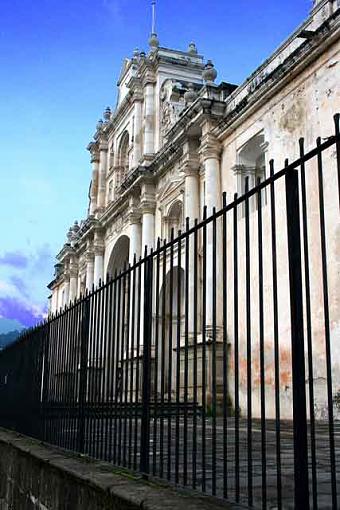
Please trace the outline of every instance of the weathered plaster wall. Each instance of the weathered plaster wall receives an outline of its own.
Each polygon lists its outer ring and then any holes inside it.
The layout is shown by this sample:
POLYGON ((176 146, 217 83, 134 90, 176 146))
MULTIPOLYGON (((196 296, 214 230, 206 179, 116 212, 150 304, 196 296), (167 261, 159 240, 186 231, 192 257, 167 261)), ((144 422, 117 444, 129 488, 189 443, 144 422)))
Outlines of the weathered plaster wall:
MULTIPOLYGON (((306 152, 315 146, 315 136, 326 137, 334 133, 333 115, 340 110, 340 43, 336 42, 312 64, 269 99, 225 138, 221 164, 222 186, 230 201, 237 190, 237 180, 232 168, 237 162, 237 153, 245 142, 262 130, 268 144, 266 157, 268 178, 268 160, 275 159, 275 171, 282 169, 286 156, 292 161, 299 156, 298 138, 304 137, 306 152)), ((311 300, 314 371, 315 405, 318 417, 324 416, 326 406, 326 374, 320 231, 318 183, 316 158, 306 165, 307 206, 309 238, 309 255, 311 282, 311 300)), ((324 154, 324 190, 327 249, 333 381, 333 395, 340 390, 340 301, 339 297, 340 271, 339 255, 340 251, 340 231, 336 173, 335 146, 324 154)), ((291 418, 291 384, 290 314, 289 301, 285 201, 285 188, 283 179, 276 186, 276 194, 279 316, 281 409, 283 417, 291 418)), ((263 253, 265 362, 266 406, 268 415, 273 416, 275 412, 274 397, 273 316, 272 283, 270 195, 262 198, 267 202, 262 208, 264 249, 263 253)), ((252 384, 254 388, 253 412, 257 416, 260 412, 259 345, 259 325, 257 212, 253 211, 250 216, 251 260, 252 358, 252 384)), ((240 357, 240 403, 242 413, 246 408, 246 385, 247 379, 245 285, 245 264, 244 219, 239 217, 238 224, 240 232, 239 257, 240 357)), ((233 308, 229 307, 228 337, 233 346, 233 308)), ((229 256, 228 267, 229 276, 233 274, 232 258, 229 256)), ((228 241, 232 242, 232 224, 230 220, 228 241)), ((230 304, 234 300, 229 287, 230 304)))

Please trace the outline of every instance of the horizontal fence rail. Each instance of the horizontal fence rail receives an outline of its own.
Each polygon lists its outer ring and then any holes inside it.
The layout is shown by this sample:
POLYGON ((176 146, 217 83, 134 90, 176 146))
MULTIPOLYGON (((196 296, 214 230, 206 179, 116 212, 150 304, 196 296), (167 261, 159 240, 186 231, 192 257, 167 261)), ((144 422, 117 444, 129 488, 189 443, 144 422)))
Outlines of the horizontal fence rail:
POLYGON ((340 148, 339 115, 335 115, 335 133, 306 153, 303 139, 299 143, 299 158, 277 172, 272 161, 267 164, 267 178, 250 189, 249 177, 244 179, 244 193, 229 200, 224 193, 221 210, 204 210, 201 222, 187 218, 183 229, 176 237, 172 228, 169 241, 159 239, 156 246, 133 264, 118 268, 104 282, 34 328, 26 331, 18 340, 0 353, 0 424, 56 445, 107 461, 140 473, 255 508, 338 508, 340 485, 339 465, 340 451, 340 214, 340 148))

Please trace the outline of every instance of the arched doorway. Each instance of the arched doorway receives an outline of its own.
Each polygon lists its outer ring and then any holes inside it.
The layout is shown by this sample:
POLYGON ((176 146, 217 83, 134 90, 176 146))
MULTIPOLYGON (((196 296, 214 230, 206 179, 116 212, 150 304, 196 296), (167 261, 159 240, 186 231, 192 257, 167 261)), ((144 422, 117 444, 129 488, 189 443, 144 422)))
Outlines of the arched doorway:
POLYGON ((178 340, 181 346, 184 333, 184 311, 185 307, 184 300, 185 271, 177 266, 173 270, 168 272, 159 293, 159 314, 157 318, 158 338, 159 347, 157 356, 158 364, 158 383, 159 393, 163 387, 166 400, 170 394, 173 396, 176 390, 176 377, 178 361, 180 366, 181 353, 177 349, 178 340))
POLYGON ((116 274, 123 270, 124 266, 127 266, 129 259, 130 241, 128 236, 122 235, 116 242, 111 253, 108 264, 107 269, 107 274, 112 277, 116 274))

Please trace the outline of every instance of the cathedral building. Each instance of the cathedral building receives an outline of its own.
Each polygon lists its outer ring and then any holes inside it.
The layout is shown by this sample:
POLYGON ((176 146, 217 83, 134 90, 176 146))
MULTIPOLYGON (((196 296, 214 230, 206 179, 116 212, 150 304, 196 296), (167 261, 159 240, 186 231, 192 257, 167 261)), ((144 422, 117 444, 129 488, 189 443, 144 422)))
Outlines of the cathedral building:
MULTIPOLYGON (((87 148, 90 154, 92 170, 87 217, 72 225, 67 234, 67 240, 58 255, 54 279, 48 286, 51 291, 50 312, 54 313, 107 278, 143 255, 145 247, 155 247, 158 239, 169 239, 172 231, 184 230, 186 217, 192 226, 196 218, 201 219, 204 205, 208 215, 222 207, 222 193, 226 193, 227 201, 231 201, 235 193, 244 194, 247 176, 250 186, 269 177, 269 161, 275 159, 275 171, 282 169, 286 157, 295 159, 299 156, 298 139, 303 136, 306 148, 314 146, 316 137, 334 133, 333 114, 340 111, 340 16, 338 0, 319 0, 314 2, 308 19, 240 86, 217 80, 218 73, 211 60, 206 60, 192 41, 185 50, 177 50, 163 47, 156 34, 151 34, 148 53, 135 50, 130 58, 125 59, 118 81, 118 101, 115 109, 107 107, 87 148)), ((330 256, 334 258, 334 282, 339 271, 338 254, 340 239, 337 233, 337 243, 330 248, 330 256)), ((331 306, 337 307, 338 322, 333 328, 340 327, 337 288, 330 287, 331 306)), ((280 311, 280 328, 284 329, 289 309, 280 311)), ((288 273, 284 261, 279 261, 278 274, 288 273)), ((207 267, 207 303, 212 289, 207 267)), ((263 233, 266 245, 266 235, 270 233, 270 226, 265 224, 263 233)), ((270 197, 264 195, 261 206, 265 209, 270 197)), ((207 329, 212 320, 207 309, 207 329)), ((286 226, 282 224, 282 239, 286 234, 286 226)), ((315 295, 315 308, 321 305, 315 295)), ((331 193, 331 182, 325 191, 331 193)), ((338 224, 334 212, 333 223, 338 224)))

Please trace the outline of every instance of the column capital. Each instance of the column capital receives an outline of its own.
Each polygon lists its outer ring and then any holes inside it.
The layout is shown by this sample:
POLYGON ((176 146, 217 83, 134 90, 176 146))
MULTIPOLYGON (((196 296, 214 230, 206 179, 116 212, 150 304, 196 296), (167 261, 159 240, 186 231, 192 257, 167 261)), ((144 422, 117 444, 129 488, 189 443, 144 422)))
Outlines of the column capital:
POLYGON ((129 211, 128 217, 128 221, 130 225, 135 224, 139 224, 141 221, 141 216, 140 211, 138 211, 133 209, 129 211))
POLYGON ((74 264, 70 265, 69 274, 70 278, 77 278, 78 276, 78 265, 76 264, 72 265, 74 264))
POLYGON ((222 146, 221 144, 214 135, 208 132, 208 133, 204 134, 201 140, 201 145, 199 151, 200 156, 202 161, 204 162, 208 159, 220 159, 221 154, 222 150, 222 146))
POLYGON ((93 250, 91 249, 86 252, 85 258, 87 263, 93 263, 94 261, 94 255, 95 255, 93 250))
POLYGON ((186 176, 198 176, 200 165, 200 163, 198 155, 188 154, 186 154, 182 159, 181 166, 181 170, 185 175, 186 176))
POLYGON ((138 88, 133 91, 132 100, 134 102, 142 102, 144 98, 143 93, 143 91, 141 87, 138 88))
POLYGON ((99 151, 107 151, 108 149, 108 144, 107 140, 100 140, 99 143, 99 151))
POLYGON ((91 161, 90 159, 91 164, 97 163, 95 164, 99 163, 99 152, 97 151, 93 152, 91 152, 91 161))
POLYGON ((69 283, 70 277, 70 270, 68 269, 66 269, 63 274, 65 282, 65 283, 69 283))
POLYGON ((155 214, 156 202, 157 201, 145 198, 141 200, 140 207, 142 214, 147 214, 147 213, 151 214, 155 214))
POLYGON ((147 71, 143 77, 142 79, 142 83, 143 87, 144 87, 148 85, 154 85, 156 82, 156 78, 154 72, 150 71, 147 71))
POLYGON ((152 213, 152 215, 155 211, 156 204, 155 195, 155 185, 151 182, 143 182, 142 185, 140 201, 140 208, 143 214, 146 213, 152 213))
POLYGON ((93 245, 93 250, 94 256, 103 255, 104 255, 104 243, 101 241, 96 241, 93 245))

